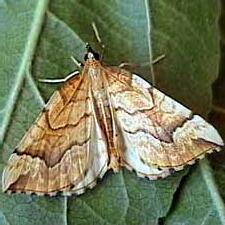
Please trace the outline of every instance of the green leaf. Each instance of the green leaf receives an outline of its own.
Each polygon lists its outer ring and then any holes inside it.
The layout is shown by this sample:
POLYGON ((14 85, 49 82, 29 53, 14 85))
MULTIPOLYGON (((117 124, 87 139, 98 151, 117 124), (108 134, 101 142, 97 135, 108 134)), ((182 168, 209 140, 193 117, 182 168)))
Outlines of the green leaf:
POLYGON ((30 68, 29 68, 35 49, 44 18, 44 16, 48 1, 41 0, 37 3, 29 1, 27 2, 1 1, 0 13, 1 31, 0 37, 1 41, 0 45, 1 51, 1 84, 0 103, 1 107, 0 118, 0 141, 3 141, 7 131, 7 127, 10 122, 12 112, 16 103, 19 91, 20 91, 25 74, 30 68))
MULTIPOLYGON (((195 112, 205 116, 208 114, 211 108, 211 98, 212 100, 211 86, 217 77, 219 62, 219 34, 217 22, 218 5, 211 1, 165 1, 152 1, 152 7, 156 9, 153 13, 152 17, 153 21, 153 35, 156 45, 154 43, 153 48, 157 54, 166 49, 166 56, 168 51, 169 59, 168 64, 163 63, 156 66, 156 80, 161 89, 173 96, 191 108, 195 112), (156 28, 160 26, 160 29, 154 29, 154 23, 156 28)), ((217 189, 217 186, 212 175, 212 171, 208 165, 207 161, 202 161, 188 176, 183 179, 179 188, 175 195, 173 204, 167 217, 163 220, 165 224, 204 224, 225 224, 225 211, 224 204, 217 189)))
POLYGON ((218 193, 214 180, 212 176, 212 172, 209 166, 207 161, 204 160, 199 167, 197 167, 191 171, 191 172, 183 181, 182 185, 183 187, 177 195, 177 201, 179 205, 175 205, 174 207, 168 215, 164 222, 165 225, 184 224, 182 223, 195 225, 204 224, 225 224, 225 211, 224 204, 221 198, 218 193))
MULTIPOLYGON (((193 109, 197 112, 206 115, 211 106, 211 84, 216 79, 218 60, 218 32, 215 25, 218 12, 217 6, 209 0, 189 1, 179 0, 137 1, 133 0, 113 1, 72 0, 68 1, 57 0, 49 2, 47 0, 31 1, 22 0, 18 1, 0 1, 0 31, 0 43, 1 55, 0 59, 1 87, 0 103, 1 111, 0 120, 2 145, 1 160, 1 171, 9 156, 18 142, 37 116, 43 104, 42 96, 46 102, 56 87, 38 83, 39 78, 62 78, 77 68, 70 59, 71 54, 81 61, 85 53, 85 42, 89 42, 97 50, 101 52, 90 23, 95 22, 105 46, 104 62, 111 65, 118 65, 123 61, 146 66, 130 69, 147 79, 155 81, 156 86, 193 109), (154 66, 154 75, 150 63, 152 59, 152 51, 154 58, 164 53, 167 57, 154 66)), ((213 187, 220 201, 209 167, 203 164, 185 177, 188 170, 183 171, 163 180, 153 181, 139 178, 133 173, 123 170, 116 175, 109 171, 93 190, 88 190, 83 196, 61 197, 54 198, 19 195, 7 195, 0 192, 0 224, 80 224, 157 224, 160 218, 165 217, 169 211, 168 223, 179 220, 186 220, 188 209, 186 202, 188 195, 184 194, 186 189, 194 190, 200 186, 199 195, 195 195, 191 203, 197 207, 202 200, 201 196, 204 191, 205 199, 208 205, 213 202, 217 207, 217 202, 213 201, 212 188, 207 188, 208 183, 213 187), (184 181, 179 185, 184 176, 184 181), (175 193, 175 201, 172 201, 175 193)), ((215 207, 216 221, 222 222, 219 209, 215 207)), ((201 210, 201 218, 205 218, 208 212, 208 208, 201 210)))
MULTIPOLYGON (((225 59, 225 5, 224 1, 221 1, 221 14, 219 20, 220 29, 221 33, 220 46, 220 56, 219 75, 217 80, 213 85, 213 105, 212 110, 210 114, 210 120, 217 126, 219 131, 225 141, 225 100, 224 102, 225 96, 225 67, 224 63, 225 59)), ((222 196, 223 200, 225 200, 225 166, 224 168, 225 152, 223 151, 218 154, 212 157, 212 163, 214 170, 213 170, 215 177, 215 179, 218 185, 221 196, 222 196)))

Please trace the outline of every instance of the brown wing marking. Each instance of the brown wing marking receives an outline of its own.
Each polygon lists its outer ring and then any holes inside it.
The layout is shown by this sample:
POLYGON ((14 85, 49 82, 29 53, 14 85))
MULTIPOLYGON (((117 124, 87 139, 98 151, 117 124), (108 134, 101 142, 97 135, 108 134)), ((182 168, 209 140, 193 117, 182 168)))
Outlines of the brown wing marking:
POLYGON ((90 88, 90 82, 87 76, 79 76, 73 78, 64 85, 60 90, 55 92, 47 104, 45 109, 25 135, 10 158, 8 164, 3 173, 3 190, 42 194, 53 194, 59 191, 66 193, 70 193, 74 192, 79 194, 83 192, 85 187, 89 185, 93 185, 93 181, 99 176, 106 171, 107 157, 106 147, 104 144, 104 138, 99 130, 93 110, 92 99, 90 88), (93 148, 93 142, 99 143, 90 153, 90 148, 93 148), (101 160, 97 157, 101 155, 101 160))
POLYGON ((116 68, 107 68, 108 74, 108 90, 111 96, 111 100, 116 113, 116 120, 123 137, 125 148, 123 155, 125 161, 138 172, 143 172, 148 170, 142 167, 147 165, 149 167, 156 166, 162 169, 166 169, 173 168, 178 170, 183 168, 184 164, 191 164, 196 158, 200 158, 206 153, 210 153, 214 149, 218 150, 224 143, 218 133, 214 128, 198 115, 193 115, 191 111, 182 105, 153 87, 148 83, 137 75, 133 75, 124 70, 116 68), (141 159, 138 161, 138 157, 141 159))

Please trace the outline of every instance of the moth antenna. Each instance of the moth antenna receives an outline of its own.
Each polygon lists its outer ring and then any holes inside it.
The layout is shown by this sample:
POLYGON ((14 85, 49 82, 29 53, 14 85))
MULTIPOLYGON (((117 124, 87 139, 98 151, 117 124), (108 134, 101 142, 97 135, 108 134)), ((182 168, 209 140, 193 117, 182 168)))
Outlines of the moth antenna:
POLYGON ((92 22, 91 24, 96 38, 102 50, 100 58, 101 61, 103 59, 104 49, 105 51, 105 46, 102 41, 101 36, 100 38, 99 31, 98 30, 95 22, 92 22))
POLYGON ((95 53, 93 49, 91 47, 89 43, 86 43, 86 48, 87 52, 95 53))

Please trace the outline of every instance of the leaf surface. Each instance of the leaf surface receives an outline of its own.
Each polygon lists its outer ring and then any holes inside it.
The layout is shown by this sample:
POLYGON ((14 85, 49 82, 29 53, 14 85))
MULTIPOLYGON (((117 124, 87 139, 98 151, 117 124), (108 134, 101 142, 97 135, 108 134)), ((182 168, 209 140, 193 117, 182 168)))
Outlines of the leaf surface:
MULTIPOLYGON (((57 87, 39 83, 38 78, 62 78, 72 71, 77 69, 69 57, 72 55, 82 62, 85 51, 85 43, 89 42, 95 49, 100 50, 90 23, 95 22, 105 46, 104 62, 111 65, 119 65, 122 61, 145 66, 127 68, 154 82, 156 86, 201 114, 206 116, 211 106, 211 84, 216 79, 218 60, 218 32, 216 28, 218 9, 210 0, 193 1, 175 0, 144 1, 126 0, 122 1, 78 0, 64 1, 60 0, 48 1, 42 0, 34 2, 22 0, 17 2, 10 0, 0 2, 0 39, 1 56, 0 61, 1 83, 0 108, 2 109, 0 118, 2 146, 1 159, 1 171, 9 156, 18 142, 37 116, 43 105, 43 98, 45 103, 57 87), (154 74, 150 64, 151 60, 164 53, 167 57, 154 66, 154 74)), ((109 171, 93 190, 88 190, 83 196, 61 197, 52 198, 32 196, 0 194, 0 221, 4 224, 78 224, 157 224, 160 218, 165 217, 169 210, 169 218, 164 222, 172 224, 179 218, 185 220, 187 213, 186 205, 187 195, 178 196, 187 189, 193 190, 199 186, 199 195, 194 196, 191 204, 197 205, 201 200, 201 193, 204 192, 206 202, 210 205, 212 201, 211 189, 207 187, 206 179, 210 179, 212 183, 210 168, 203 169, 197 166, 187 177, 188 169, 178 173, 164 180, 152 181, 139 178, 133 173, 123 170, 117 175, 109 171)), ((206 217, 209 208, 201 209, 201 218, 206 217)), ((216 206, 215 213, 219 225, 222 220, 216 206)))

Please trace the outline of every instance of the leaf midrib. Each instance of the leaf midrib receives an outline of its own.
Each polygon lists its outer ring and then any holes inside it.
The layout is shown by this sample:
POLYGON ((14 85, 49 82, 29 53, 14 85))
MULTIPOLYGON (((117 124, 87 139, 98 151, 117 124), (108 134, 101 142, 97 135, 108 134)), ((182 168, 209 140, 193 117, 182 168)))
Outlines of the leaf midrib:
POLYGON ((31 24, 31 28, 30 32, 27 37, 27 41, 18 71, 15 77, 15 81, 13 86, 11 90, 11 93, 8 99, 8 101, 4 110, 7 112, 4 117, 0 128, 0 143, 3 143, 5 137, 7 132, 7 129, 9 125, 11 120, 12 114, 16 105, 17 100, 25 78, 26 72, 26 70, 30 70, 31 63, 38 41, 44 21, 45 17, 45 14, 48 6, 49 0, 40 0, 38 2, 35 10, 33 22, 31 24))
POLYGON ((152 37, 151 34, 151 25, 150 14, 150 10, 149 1, 147 0, 145 0, 146 17, 147 23, 146 31, 147 31, 148 42, 149 59, 150 67, 151 77, 152 81, 151 81, 154 86, 155 84, 155 77, 153 68, 152 59, 153 58, 152 55, 151 38, 152 37))

